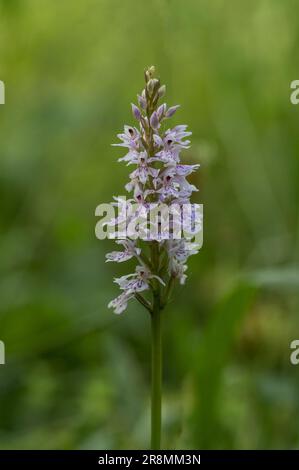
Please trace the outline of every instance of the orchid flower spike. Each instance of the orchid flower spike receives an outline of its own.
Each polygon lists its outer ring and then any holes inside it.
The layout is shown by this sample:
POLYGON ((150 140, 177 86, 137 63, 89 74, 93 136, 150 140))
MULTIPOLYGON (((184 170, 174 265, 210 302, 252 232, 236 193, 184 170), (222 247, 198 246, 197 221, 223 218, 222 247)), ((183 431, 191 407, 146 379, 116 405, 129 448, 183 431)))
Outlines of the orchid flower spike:
MULTIPOLYGON (((118 160, 134 167, 129 176, 129 180, 125 187, 132 196, 124 205, 122 213, 126 218, 117 217, 113 222, 125 222, 127 238, 115 242, 122 246, 123 251, 114 251, 106 255, 106 261, 120 263, 135 258, 138 264, 134 273, 115 279, 122 293, 107 305, 118 314, 126 310, 129 300, 136 299, 151 313, 157 301, 161 310, 169 301, 174 283, 184 284, 186 280, 187 261, 190 256, 197 253, 201 246, 183 237, 179 240, 174 238, 174 225, 169 231, 161 230, 162 222, 158 215, 156 220, 160 229, 144 239, 130 238, 133 233, 128 229, 136 219, 146 212, 151 205, 165 204, 172 214, 183 205, 189 204, 192 193, 199 190, 187 181, 187 177, 197 170, 199 165, 181 164, 181 151, 188 148, 191 144, 188 139, 191 134, 185 125, 177 125, 172 128, 165 129, 165 123, 178 111, 179 105, 169 107, 164 103, 158 103, 166 92, 166 88, 156 76, 155 67, 149 67, 145 72, 145 87, 138 96, 137 104, 131 103, 132 114, 136 121, 136 125, 125 125, 123 132, 118 134, 120 143, 114 145, 126 148, 128 152, 118 160), (151 293, 150 298, 144 296, 151 293)), ((180 222, 188 224, 180 213, 180 222)), ((140 231, 143 224, 136 224, 140 231)))

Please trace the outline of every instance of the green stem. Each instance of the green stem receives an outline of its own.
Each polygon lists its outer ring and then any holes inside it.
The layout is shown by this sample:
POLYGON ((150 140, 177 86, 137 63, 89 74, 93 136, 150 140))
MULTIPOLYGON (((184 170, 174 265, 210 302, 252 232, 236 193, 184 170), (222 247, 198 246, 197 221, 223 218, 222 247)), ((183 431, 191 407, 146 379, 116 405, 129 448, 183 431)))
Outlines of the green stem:
POLYGON ((162 378, 162 350, 161 327, 161 322, 160 301, 159 296, 155 296, 153 310, 151 318, 152 342, 152 380, 151 403, 151 450, 161 450, 161 400, 162 378))
POLYGON ((139 302, 142 305, 148 310, 151 315, 152 311, 151 305, 143 296, 138 293, 135 293, 135 297, 139 302))
POLYGON ((170 298, 173 288, 175 281, 175 279, 172 275, 169 280, 168 284, 166 288, 165 294, 161 304, 161 308, 163 309, 167 304, 169 302, 170 298))

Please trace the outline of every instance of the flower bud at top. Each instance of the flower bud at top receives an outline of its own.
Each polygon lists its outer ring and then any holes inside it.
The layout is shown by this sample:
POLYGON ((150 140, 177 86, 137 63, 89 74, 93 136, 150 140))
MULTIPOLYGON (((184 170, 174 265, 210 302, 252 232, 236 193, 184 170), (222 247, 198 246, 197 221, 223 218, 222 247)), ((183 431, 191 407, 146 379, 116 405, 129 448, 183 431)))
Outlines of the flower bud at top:
POLYGON ((154 90, 159 82, 159 80, 155 79, 150 79, 147 84, 147 89, 150 94, 152 94, 154 90))
POLYGON ((146 79, 149 80, 154 77, 155 72, 155 68, 154 66, 150 66, 145 72, 146 79))
POLYGON ((151 127, 155 130, 158 129, 159 125, 159 120, 157 114, 157 113, 158 112, 154 111, 151 116, 150 119, 150 123, 151 127))
POLYGON ((165 95, 166 91, 166 87, 167 86, 163 85, 159 88, 158 93, 159 98, 163 97, 165 95))
POLYGON ((170 107, 167 111, 165 115, 167 119, 168 118, 169 118, 173 116, 178 108, 180 107, 180 105, 176 105, 177 106, 170 107))
POLYGON ((140 121, 142 117, 141 114, 140 110, 139 109, 136 105, 132 103, 131 105, 132 107, 132 112, 134 117, 139 121, 140 121))

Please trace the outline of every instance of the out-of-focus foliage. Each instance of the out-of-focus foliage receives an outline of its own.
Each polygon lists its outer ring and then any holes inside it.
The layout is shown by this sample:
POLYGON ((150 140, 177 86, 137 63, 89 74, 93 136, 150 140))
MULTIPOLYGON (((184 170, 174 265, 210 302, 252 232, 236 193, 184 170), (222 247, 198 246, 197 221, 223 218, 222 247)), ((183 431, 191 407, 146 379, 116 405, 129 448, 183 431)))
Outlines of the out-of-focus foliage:
POLYGON ((0 0, 0 79, 6 83, 6 103, 0 110, 0 339, 5 342, 7 364, 0 367, 0 448, 145 448, 149 438, 149 318, 135 303, 120 319, 107 310, 107 302, 117 294, 111 278, 130 271, 130 263, 122 267, 104 263, 104 253, 110 250, 112 242, 96 240, 94 210, 98 203, 111 201, 112 194, 122 194, 128 170, 115 162, 122 152, 110 146, 124 122, 132 123, 129 104, 143 85, 143 67, 155 63, 167 88, 167 103, 183 105, 176 119, 188 123, 193 133, 193 145, 187 159, 202 163, 197 182, 201 189, 196 199, 204 204, 204 248, 190 263, 188 284, 175 290, 175 299, 164 315, 164 446, 168 448, 290 448, 299 447, 299 368, 289 363, 289 342, 299 337, 298 296, 299 280, 298 259, 299 107, 289 104, 290 82, 298 78, 299 26, 296 0, 253 0, 249 2, 218 0, 151 0, 144 2, 133 0, 0 0))

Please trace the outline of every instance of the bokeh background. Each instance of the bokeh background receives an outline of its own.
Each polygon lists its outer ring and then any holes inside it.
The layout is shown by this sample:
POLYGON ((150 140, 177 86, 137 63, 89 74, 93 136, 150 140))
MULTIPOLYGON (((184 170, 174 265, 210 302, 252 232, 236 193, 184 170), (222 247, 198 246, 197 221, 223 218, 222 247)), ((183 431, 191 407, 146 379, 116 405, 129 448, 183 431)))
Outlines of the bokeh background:
POLYGON ((298 216, 299 166, 299 108, 290 104, 290 81, 298 79, 299 23, 296 0, 229 0, 147 0, 0 0, 0 79, 6 83, 6 104, 0 108, 0 338, 6 345, 6 365, 0 367, 0 449, 108 449, 147 448, 149 436, 150 326, 147 314, 133 302, 123 317, 115 316, 106 305, 118 292, 112 277, 131 271, 131 266, 104 264, 104 254, 112 249, 112 243, 95 239, 95 206, 123 192, 128 173, 126 167, 116 162, 123 152, 110 146, 124 123, 133 124, 130 105, 143 85, 143 68, 154 63, 167 86, 166 103, 183 105, 172 123, 187 123, 193 132, 193 147, 185 153, 185 159, 202 165, 195 182, 201 189, 194 200, 204 204, 204 247, 190 262, 188 284, 179 288, 164 317, 164 448, 185 448, 299 448, 299 368, 290 364, 290 341, 299 338, 298 294, 299 221, 298 216))

